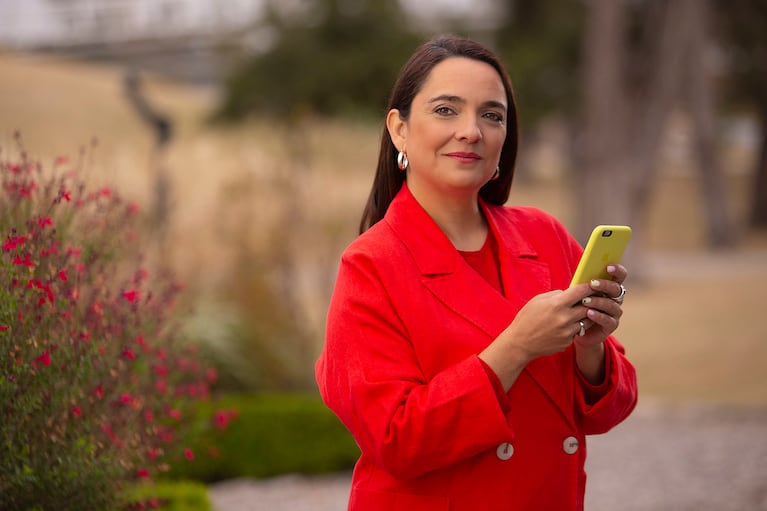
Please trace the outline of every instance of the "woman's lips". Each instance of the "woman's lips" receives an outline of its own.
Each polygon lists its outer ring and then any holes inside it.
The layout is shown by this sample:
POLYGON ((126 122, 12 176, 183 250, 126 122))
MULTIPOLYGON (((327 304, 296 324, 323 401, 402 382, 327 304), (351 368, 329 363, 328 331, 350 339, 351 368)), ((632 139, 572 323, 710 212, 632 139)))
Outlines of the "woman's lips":
POLYGON ((469 152, 452 152, 447 154, 447 156, 463 163, 473 163, 477 161, 481 160, 481 158, 478 154, 469 152))

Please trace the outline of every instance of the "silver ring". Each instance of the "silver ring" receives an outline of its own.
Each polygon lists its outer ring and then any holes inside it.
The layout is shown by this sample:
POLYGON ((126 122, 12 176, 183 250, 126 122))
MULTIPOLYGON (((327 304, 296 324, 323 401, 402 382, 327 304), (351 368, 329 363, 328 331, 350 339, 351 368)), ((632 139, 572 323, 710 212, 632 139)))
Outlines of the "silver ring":
POLYGON ((619 304, 622 304, 624 300, 627 291, 625 287, 621 284, 619 284, 621 290, 619 295, 616 297, 611 297, 612 300, 619 304))
POLYGON ((579 331, 577 335, 579 336, 583 336, 585 333, 585 325, 582 319, 578 321, 579 327, 579 331))

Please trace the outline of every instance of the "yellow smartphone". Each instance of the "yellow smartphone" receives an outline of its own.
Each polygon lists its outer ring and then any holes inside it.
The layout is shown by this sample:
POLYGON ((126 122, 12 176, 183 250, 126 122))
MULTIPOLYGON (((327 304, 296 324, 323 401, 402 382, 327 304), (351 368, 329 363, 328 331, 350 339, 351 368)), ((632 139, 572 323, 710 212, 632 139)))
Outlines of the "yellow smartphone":
POLYGON ((623 225, 598 225, 592 232, 574 274, 570 286, 588 282, 594 279, 612 279, 605 269, 608 264, 620 263, 621 259, 631 237, 631 227, 623 225))

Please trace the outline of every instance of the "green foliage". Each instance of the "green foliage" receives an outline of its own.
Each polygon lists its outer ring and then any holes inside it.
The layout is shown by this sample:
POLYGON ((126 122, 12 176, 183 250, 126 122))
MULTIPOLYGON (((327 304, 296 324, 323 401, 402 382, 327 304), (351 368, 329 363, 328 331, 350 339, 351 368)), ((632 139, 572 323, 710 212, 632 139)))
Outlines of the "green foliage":
MULTIPOLYGON (((316 395, 281 394, 277 395, 230 395, 217 404, 219 409, 237 410, 236 416, 222 421, 220 414, 213 421, 227 423, 225 431, 215 434, 209 427, 205 434, 186 441, 198 454, 200 463, 174 465, 166 477, 212 482, 225 479, 250 477, 261 478, 290 473, 318 474, 351 469, 359 456, 359 450, 348 431, 316 395)), ((209 411, 201 409, 201 421, 209 415, 209 411)))
POLYGON ((584 8, 581 2, 563 2, 556 0, 516 0, 507 23, 497 30, 497 46, 512 79, 523 126, 532 126, 544 116, 553 112, 572 113, 578 102, 578 69, 580 57, 584 12, 584 8))
POLYGON ((358 1, 356 5, 340 0, 328 0, 318 3, 320 10, 311 14, 309 19, 272 13, 270 23, 278 35, 277 43, 268 51, 251 59, 228 80, 226 98, 219 111, 219 118, 236 119, 252 113, 263 113, 287 118, 310 112, 323 114, 378 113, 384 108, 396 73, 419 40, 403 26, 404 17, 397 2, 358 1))
POLYGON ((51 510, 113 509, 117 491, 125 482, 156 474, 179 455, 182 447, 174 442, 174 435, 181 431, 196 399, 206 397, 211 377, 187 347, 178 342, 173 305, 180 287, 164 275, 150 277, 139 250, 136 206, 124 203, 112 189, 89 191, 65 157, 57 159, 50 173, 20 150, 17 159, 5 152, 0 159, 0 240, 0 428, 0 509, 8 511, 32 509, 51 510))
POLYGON ((128 503, 128 509, 152 509, 159 508, 165 511, 210 511, 212 507, 205 484, 192 481, 163 481, 152 483, 142 483, 130 486, 123 492, 123 498, 128 503))
POLYGON ((731 107, 738 109, 755 107, 762 115, 767 115, 767 4, 760 0, 717 0, 713 3, 716 26, 722 39, 722 46, 729 61, 728 73, 723 86, 726 99, 731 107))

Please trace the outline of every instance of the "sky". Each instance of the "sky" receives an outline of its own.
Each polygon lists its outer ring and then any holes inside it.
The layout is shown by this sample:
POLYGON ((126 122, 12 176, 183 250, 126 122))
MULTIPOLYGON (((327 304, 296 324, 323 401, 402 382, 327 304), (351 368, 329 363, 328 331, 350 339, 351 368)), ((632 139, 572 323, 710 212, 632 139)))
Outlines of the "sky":
MULTIPOLYGON (((121 23, 102 37, 126 38, 139 34, 159 33, 168 34, 211 30, 217 26, 223 28, 236 28, 245 20, 257 18, 263 10, 265 0, 228 0, 224 3, 216 0, 0 0, 0 45, 23 46, 67 41, 91 39, 95 36, 83 27, 90 27, 94 16, 116 14, 121 23)), ((437 17, 462 17, 469 24, 493 18, 498 2, 491 0, 399 0, 408 14, 426 20, 437 17)), ((280 0, 285 3, 299 4, 312 0, 280 0)))

